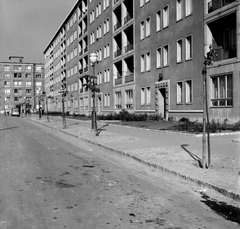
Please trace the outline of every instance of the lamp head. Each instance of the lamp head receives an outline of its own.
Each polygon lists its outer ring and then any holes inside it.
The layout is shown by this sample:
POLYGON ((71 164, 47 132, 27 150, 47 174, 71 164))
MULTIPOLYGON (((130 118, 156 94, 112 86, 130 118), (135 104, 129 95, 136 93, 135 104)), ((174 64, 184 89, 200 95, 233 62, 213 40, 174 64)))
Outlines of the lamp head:
POLYGON ((98 58, 98 54, 94 52, 92 52, 91 54, 90 52, 89 58, 90 56, 90 61, 93 65, 94 64, 96 63, 98 58))

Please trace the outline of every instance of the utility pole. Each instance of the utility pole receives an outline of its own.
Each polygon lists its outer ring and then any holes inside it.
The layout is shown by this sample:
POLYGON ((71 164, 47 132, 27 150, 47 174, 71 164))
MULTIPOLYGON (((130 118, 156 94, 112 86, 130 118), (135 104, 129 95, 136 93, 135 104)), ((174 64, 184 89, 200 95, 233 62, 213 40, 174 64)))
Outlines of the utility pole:
POLYGON ((211 44, 209 47, 210 51, 207 53, 207 57, 205 57, 205 61, 204 59, 202 74, 203 78, 203 127, 202 146, 202 169, 209 168, 211 164, 210 141, 209 126, 209 124, 208 107, 207 98, 207 66, 213 65, 212 64, 212 60, 214 56, 214 49, 213 51, 211 44), (208 149, 208 161, 206 164, 206 131, 207 129, 207 133, 208 139, 207 137, 208 149), (209 128, 206 128, 206 118, 207 120, 207 127, 209 128))

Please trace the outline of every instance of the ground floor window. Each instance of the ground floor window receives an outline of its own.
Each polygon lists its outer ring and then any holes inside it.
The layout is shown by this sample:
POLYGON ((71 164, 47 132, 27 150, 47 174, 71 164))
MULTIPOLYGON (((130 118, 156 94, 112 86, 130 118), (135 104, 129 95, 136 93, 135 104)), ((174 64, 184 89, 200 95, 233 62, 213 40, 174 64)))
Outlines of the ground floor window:
POLYGON ((116 92, 115 95, 115 108, 117 109, 121 109, 122 107, 122 97, 121 92, 116 92))
POLYGON ((185 84, 186 96, 186 103, 188 104, 192 103, 192 96, 193 98, 192 93, 192 80, 187 80, 185 84))
POLYGON ((177 82, 177 104, 182 104, 183 102, 183 82, 177 82))
POLYGON ((212 90, 211 97, 211 106, 216 107, 228 107, 233 106, 233 98, 232 91, 233 85, 232 74, 227 74, 229 75, 223 75, 219 76, 211 77, 211 86, 212 90))
POLYGON ((125 99, 126 103, 124 104, 126 104, 126 108, 131 109, 133 108, 133 90, 128 90, 125 92, 125 96, 126 100, 125 99))

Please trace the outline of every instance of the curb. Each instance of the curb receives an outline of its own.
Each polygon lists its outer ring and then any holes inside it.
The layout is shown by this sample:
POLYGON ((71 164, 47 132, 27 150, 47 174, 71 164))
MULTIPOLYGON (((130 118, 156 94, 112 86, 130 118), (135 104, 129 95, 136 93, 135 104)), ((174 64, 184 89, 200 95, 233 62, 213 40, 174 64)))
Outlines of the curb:
POLYGON ((43 125, 51 129, 56 130, 57 130, 63 133, 82 140, 91 144, 94 145, 98 146, 102 148, 118 154, 118 155, 127 157, 132 159, 142 164, 147 166, 158 170, 165 173, 173 175, 184 180, 192 182, 198 185, 210 188, 216 191, 225 196, 233 199, 237 201, 239 201, 240 199, 240 195, 226 190, 226 189, 219 187, 216 186, 211 184, 191 177, 169 169, 163 166, 148 162, 145 161, 139 158, 128 153, 123 152, 123 151, 112 148, 82 137, 64 131, 64 129, 59 129, 52 127, 49 126, 44 123, 43 123, 36 120, 29 119, 32 121, 37 121, 38 123, 43 125))

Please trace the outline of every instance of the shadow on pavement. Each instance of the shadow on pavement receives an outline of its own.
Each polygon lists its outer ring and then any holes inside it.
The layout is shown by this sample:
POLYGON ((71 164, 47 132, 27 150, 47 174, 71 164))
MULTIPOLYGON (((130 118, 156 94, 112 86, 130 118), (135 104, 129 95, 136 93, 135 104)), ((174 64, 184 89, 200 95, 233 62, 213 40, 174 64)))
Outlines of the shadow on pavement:
POLYGON ((97 134, 95 135, 99 136, 102 131, 107 130, 103 128, 107 126, 110 124, 106 124, 101 127, 99 129, 98 127, 97 134))

